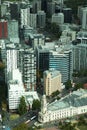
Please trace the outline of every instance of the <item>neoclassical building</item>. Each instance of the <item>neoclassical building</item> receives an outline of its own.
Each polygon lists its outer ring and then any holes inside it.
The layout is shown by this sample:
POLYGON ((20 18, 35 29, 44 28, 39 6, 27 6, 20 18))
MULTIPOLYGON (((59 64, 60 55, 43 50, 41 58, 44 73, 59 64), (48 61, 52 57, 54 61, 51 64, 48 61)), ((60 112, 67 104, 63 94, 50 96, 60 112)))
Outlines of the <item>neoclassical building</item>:
POLYGON ((56 120, 63 119, 69 117, 75 116, 76 115, 83 114, 87 112, 87 90, 82 89, 78 89, 80 90, 75 91, 64 97, 59 100, 57 100, 51 103, 52 104, 47 104, 46 100, 46 96, 44 94, 43 96, 41 104, 41 111, 39 112, 38 119, 39 122, 44 123, 56 120))

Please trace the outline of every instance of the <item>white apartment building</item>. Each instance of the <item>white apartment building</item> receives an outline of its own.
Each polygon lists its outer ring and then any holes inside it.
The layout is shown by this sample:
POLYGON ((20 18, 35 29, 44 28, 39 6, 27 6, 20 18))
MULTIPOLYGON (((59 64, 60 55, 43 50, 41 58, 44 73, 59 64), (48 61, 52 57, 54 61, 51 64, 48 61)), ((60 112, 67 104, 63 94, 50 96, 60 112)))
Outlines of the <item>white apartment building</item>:
POLYGON ((13 110, 13 111, 18 109, 19 103, 20 103, 20 99, 23 95, 24 97, 26 102, 27 108, 32 108, 32 106, 33 100, 34 100, 38 99, 39 101, 39 99, 38 95, 36 91, 32 91, 26 92, 22 81, 22 76, 20 71, 18 70, 20 69, 16 69, 12 71, 12 80, 9 80, 8 85, 8 100, 9 110, 13 110))
POLYGON ((20 98, 23 96, 25 91, 23 85, 22 80, 22 76, 18 69, 13 69, 12 74, 12 80, 9 80, 8 83, 8 102, 9 108, 10 110, 14 110, 17 109, 20 102, 20 98))
POLYGON ((21 8, 20 14, 21 16, 20 15, 21 19, 21 27, 23 27, 25 25, 29 25, 29 18, 30 8, 28 7, 26 8, 21 8))
POLYGON ((58 90, 59 91, 61 91, 61 84, 62 86, 61 81, 61 75, 59 71, 55 70, 47 70, 49 71, 44 71, 43 76, 43 77, 44 91, 47 97, 48 96, 49 96, 54 92, 58 90))
POLYGON ((12 79, 12 70, 17 69, 17 50, 14 48, 7 48, 6 51, 6 73, 5 77, 7 82, 12 79))
POLYGON ((44 123, 57 120, 63 119, 77 115, 78 115, 82 114, 87 113, 87 90, 80 89, 76 91, 74 91, 68 95, 64 97, 59 100, 57 100, 49 104, 48 105, 46 101, 46 97, 44 94, 41 104, 41 111, 39 112, 38 119, 39 122, 44 123))

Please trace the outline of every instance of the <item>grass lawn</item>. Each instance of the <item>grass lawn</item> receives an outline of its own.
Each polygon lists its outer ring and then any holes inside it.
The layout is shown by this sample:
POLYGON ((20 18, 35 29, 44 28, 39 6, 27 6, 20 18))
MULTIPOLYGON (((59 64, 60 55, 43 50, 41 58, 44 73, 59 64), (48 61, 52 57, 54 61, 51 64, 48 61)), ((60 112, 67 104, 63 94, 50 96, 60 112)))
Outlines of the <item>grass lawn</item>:
POLYGON ((14 120, 20 117, 19 116, 18 114, 11 114, 10 119, 10 120, 14 120))
POLYGON ((83 125, 82 125, 78 127, 80 130, 87 130, 87 126, 83 125))

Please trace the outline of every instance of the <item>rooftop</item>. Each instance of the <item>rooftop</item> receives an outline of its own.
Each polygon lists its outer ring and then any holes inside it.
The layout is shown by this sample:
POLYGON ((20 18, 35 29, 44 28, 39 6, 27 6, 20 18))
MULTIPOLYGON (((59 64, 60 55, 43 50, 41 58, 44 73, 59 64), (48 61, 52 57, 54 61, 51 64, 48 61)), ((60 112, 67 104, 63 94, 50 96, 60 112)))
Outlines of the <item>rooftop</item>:
POLYGON ((72 107, 78 107, 87 105, 87 90, 81 89, 78 90, 73 92, 63 98, 62 98, 59 100, 57 100, 53 102, 50 104, 48 104, 48 110, 53 111, 67 108, 72 107))
POLYGON ((45 73, 46 75, 50 73, 51 74, 51 78, 53 78, 61 74, 60 73, 60 72, 56 70, 52 69, 54 70, 49 70, 45 71, 45 73))

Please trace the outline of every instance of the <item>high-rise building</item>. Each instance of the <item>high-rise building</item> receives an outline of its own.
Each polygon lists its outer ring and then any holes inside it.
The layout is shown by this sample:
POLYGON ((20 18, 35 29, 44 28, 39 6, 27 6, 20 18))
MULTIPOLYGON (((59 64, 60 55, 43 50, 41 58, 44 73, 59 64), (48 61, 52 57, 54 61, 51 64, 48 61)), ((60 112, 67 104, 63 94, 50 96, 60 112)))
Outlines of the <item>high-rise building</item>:
POLYGON ((72 50, 62 50, 59 52, 55 51, 51 51, 49 57, 49 69, 55 69, 59 71, 60 71, 60 72, 62 75, 62 81, 63 83, 72 78, 73 66, 73 57, 72 50))
POLYGON ((5 15, 7 12, 7 5, 3 4, 1 4, 1 17, 5 16, 5 15))
POLYGON ((87 29, 87 8, 84 8, 82 11, 82 29, 87 29))
POLYGON ((11 19, 19 20, 19 7, 18 3, 11 3, 10 6, 11 19))
POLYGON ((18 43, 19 43, 19 35, 18 22, 17 20, 9 20, 8 23, 8 38, 9 38, 11 42, 18 43))
POLYGON ((47 11, 47 2, 49 1, 45 0, 41 0, 41 10, 45 11, 46 13, 47 11))
POLYGON ((43 80, 44 86, 44 91, 47 97, 48 96, 49 96, 54 92, 58 90, 59 91, 61 91, 61 75, 59 71, 55 70, 48 70, 50 71, 46 70, 48 71, 44 71, 43 76, 44 82, 43 80))
POLYGON ((36 13, 41 10, 41 0, 36 1, 38 0, 33 0, 32 5, 32 13, 36 13))
POLYGON ((0 23, 0 39, 4 39, 8 38, 8 32, 7 21, 3 20, 1 20, 0 23))
POLYGON ((46 13, 43 11, 38 11, 37 16, 37 26, 40 28, 44 28, 46 23, 46 13))
POLYGON ((78 70, 87 69, 87 44, 83 44, 85 43, 81 44, 78 44, 73 46, 73 68, 74 70, 78 70))
POLYGON ((47 5, 47 14, 51 16, 55 13, 55 3, 53 2, 48 2, 47 5))
POLYGON ((37 51, 37 69, 40 73, 42 77, 43 76, 43 72, 46 70, 49 70, 49 50, 38 48, 37 51))
POLYGON ((43 72, 46 70, 54 69, 55 70, 60 71, 60 72, 62 76, 62 81, 63 83, 70 79, 72 79, 73 67, 73 56, 72 49, 70 45, 67 45, 63 46, 42 46, 41 48, 41 46, 37 48, 37 70, 39 70, 40 74, 43 75, 43 72))
POLYGON ((6 73, 5 77, 6 81, 8 81, 12 79, 12 70, 17 69, 17 49, 13 48, 6 48, 6 73))
POLYGON ((22 74, 22 77, 23 81, 26 91, 30 91, 28 90, 32 91, 30 90, 34 91, 36 88, 36 58, 35 53, 33 49, 20 49, 19 52, 19 56, 18 61, 19 59, 18 63, 18 67, 22 74))
POLYGON ((25 25, 29 25, 29 20, 30 8, 28 7, 24 7, 26 8, 21 8, 20 17, 21 15, 21 27, 23 27, 25 25))
POLYGON ((29 13, 28 20, 29 20, 29 24, 27 24, 31 27, 36 28, 37 26, 37 14, 31 13, 29 13))
POLYGON ((72 21, 72 9, 70 8, 63 8, 64 18, 64 23, 71 23, 72 21))

